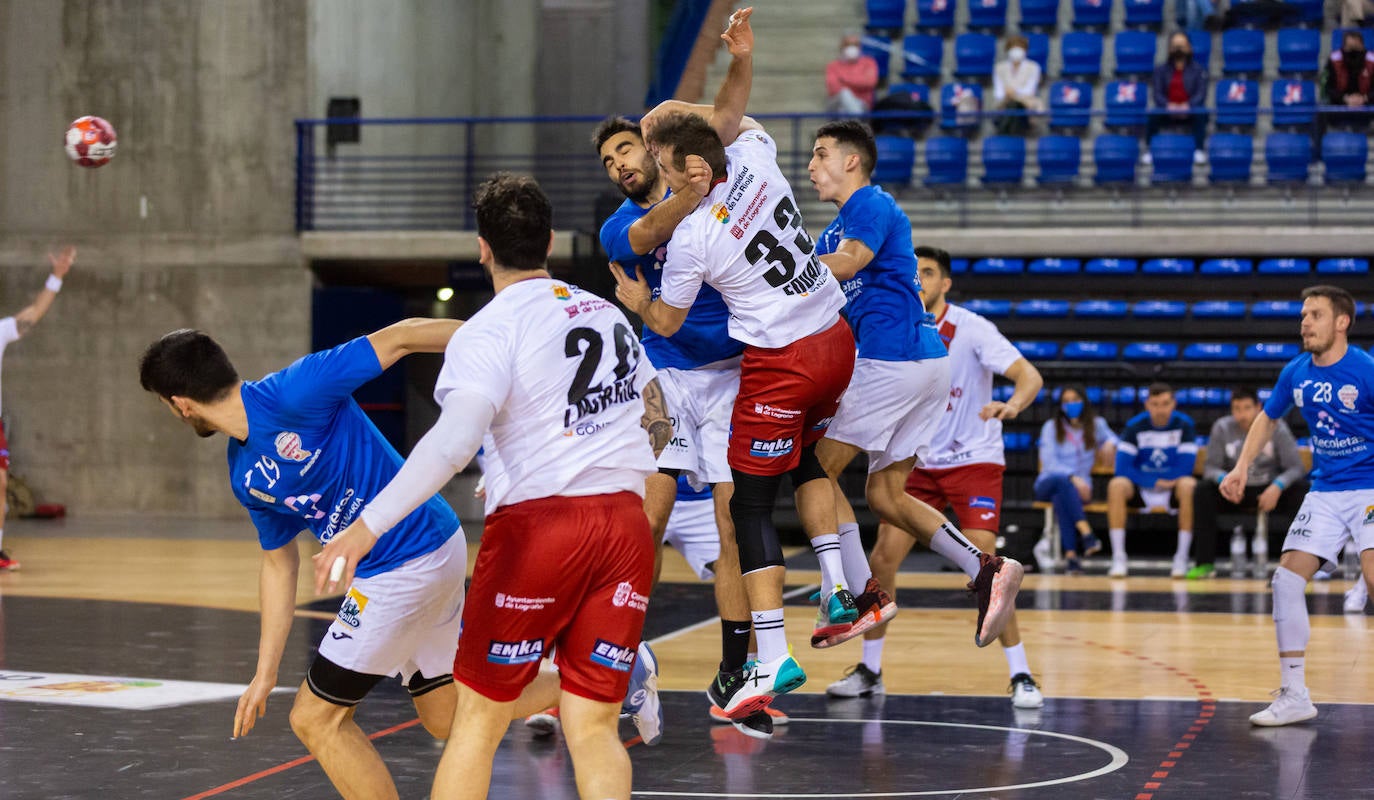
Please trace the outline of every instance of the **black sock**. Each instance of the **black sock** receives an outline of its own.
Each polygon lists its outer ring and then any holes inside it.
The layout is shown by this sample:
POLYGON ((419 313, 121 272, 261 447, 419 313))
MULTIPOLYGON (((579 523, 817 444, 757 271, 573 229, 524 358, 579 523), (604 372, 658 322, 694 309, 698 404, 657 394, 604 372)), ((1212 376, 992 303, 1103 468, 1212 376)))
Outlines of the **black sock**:
POLYGON ((742 669, 747 661, 752 620, 736 621, 722 619, 721 624, 723 659, 720 666, 721 671, 730 672, 742 669))

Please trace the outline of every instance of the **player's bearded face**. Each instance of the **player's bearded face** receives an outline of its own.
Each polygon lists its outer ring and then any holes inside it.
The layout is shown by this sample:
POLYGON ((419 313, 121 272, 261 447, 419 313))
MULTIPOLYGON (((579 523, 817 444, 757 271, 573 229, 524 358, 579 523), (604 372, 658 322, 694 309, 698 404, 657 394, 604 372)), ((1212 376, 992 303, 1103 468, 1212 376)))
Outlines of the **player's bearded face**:
POLYGON ((1314 297, 1305 301, 1302 313, 1300 331, 1304 350, 1316 354, 1324 353, 1334 345, 1336 329, 1336 319, 1328 299, 1314 297))
POLYGON ((657 164, 648 150, 643 149, 641 158, 637 167, 622 171, 622 179, 618 186, 626 197, 638 203, 646 201, 658 183, 660 175, 657 164), (628 174, 635 174, 632 180, 626 181, 628 174))

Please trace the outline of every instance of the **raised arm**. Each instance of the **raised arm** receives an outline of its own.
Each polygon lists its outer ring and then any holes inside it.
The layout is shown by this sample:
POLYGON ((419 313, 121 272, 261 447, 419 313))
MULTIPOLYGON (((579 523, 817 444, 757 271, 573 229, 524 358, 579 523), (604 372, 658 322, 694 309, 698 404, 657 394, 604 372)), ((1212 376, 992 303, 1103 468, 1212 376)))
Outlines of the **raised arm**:
POLYGON ((752 53, 754 38, 749 21, 754 8, 750 7, 735 12, 731 15, 727 29, 720 37, 725 41, 732 58, 727 74, 715 98, 711 113, 708 119, 724 143, 728 144, 734 141, 740 133, 752 85, 752 53))
POLYGON ((460 320, 411 318, 393 324, 369 335, 368 339, 376 352, 379 361, 384 371, 406 355, 414 353, 443 353, 454 332, 463 324, 460 320))
POLYGON ((18 334, 22 337, 37 324, 50 308, 62 286, 63 280, 71 267, 76 255, 76 249, 71 245, 63 247, 58 253, 48 253, 52 271, 44 286, 32 302, 14 315, 18 334))

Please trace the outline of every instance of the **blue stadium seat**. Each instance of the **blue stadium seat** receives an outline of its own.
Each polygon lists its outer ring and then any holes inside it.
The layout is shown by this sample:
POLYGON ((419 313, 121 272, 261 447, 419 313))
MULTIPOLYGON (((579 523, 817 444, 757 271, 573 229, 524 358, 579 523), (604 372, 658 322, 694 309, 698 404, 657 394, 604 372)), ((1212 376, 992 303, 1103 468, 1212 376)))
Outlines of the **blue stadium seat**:
POLYGON ((1366 163, 1368 156, 1368 138, 1363 133, 1339 132, 1327 132, 1322 139, 1321 152, 1322 160, 1325 166, 1325 179, 1328 183, 1337 182, 1364 182, 1366 175, 1366 163))
POLYGON ((987 136, 983 140, 982 158, 984 167, 983 184, 1020 184, 1023 178, 1026 155, 1026 141, 1022 136, 987 136))
POLYGON ((1318 261, 1316 269, 1319 274, 1369 274, 1369 261, 1365 258, 1329 258, 1318 261))
POLYGON ((1324 16, 1324 0, 1285 0, 1284 5, 1295 10, 1294 20, 1301 23, 1322 23, 1324 16))
MULTIPOLYGON (((1145 300, 1135 302, 1131 309, 1132 315, 1139 318, 1166 319, 1180 319, 1186 316, 1187 310, 1187 305, 1184 301, 1166 300, 1145 300)), ((1192 261, 1187 261, 1187 271, 1191 272, 1192 261)), ((1176 261, 1173 259, 1164 259, 1164 261, 1176 261)), ((1147 262, 1147 266, 1152 262, 1147 262)))
POLYGON ((1312 141, 1310 136, 1306 134, 1277 132, 1268 135, 1265 146, 1265 156, 1267 171, 1267 181, 1271 183, 1295 181, 1306 182, 1308 178, 1312 151, 1312 141))
POLYGON ((952 274, 963 274, 969 272, 971 261, 967 258, 951 258, 951 270, 952 274))
POLYGON ((955 66, 954 75, 962 77, 986 77, 992 75, 996 49, 996 38, 990 34, 976 33, 964 33, 955 38, 955 66))
POLYGON ((885 81, 888 77, 893 47, 891 40, 886 37, 872 34, 865 34, 861 39, 861 50, 862 54, 871 56, 876 62, 878 67, 879 83, 885 81))
POLYGON ((1112 6, 1112 0, 1073 0, 1073 18, 1072 23, 1075 28, 1106 28, 1110 22, 1112 6))
POLYGON ((992 396, 992 400, 1000 402, 1005 402, 1011 398, 1014 394, 1014 385, 1003 383, 993 387, 992 396))
POLYGON ((1314 122, 1317 103, 1315 83, 1307 80, 1275 80, 1271 86, 1271 104, 1273 111, 1273 123, 1277 126, 1309 126, 1314 122))
POLYGON ((1111 275, 1134 274, 1137 270, 1138 264, 1135 259, 1111 258, 1096 258, 1088 261, 1085 266, 1085 273, 1090 274, 1111 275))
POLYGON ((1284 342, 1286 343, 1258 343, 1248 346, 1245 350, 1245 360, 1250 361, 1287 361, 1296 357, 1301 351, 1301 346, 1296 343, 1284 342))
POLYGON ((1045 360, 1054 359, 1060 350, 1057 342, 1047 341, 1018 341, 1013 344, 1021 353, 1025 357, 1030 360, 1045 360))
POLYGON ((1239 360, 1239 345, 1228 343, 1211 343, 1195 342, 1187 345, 1182 352, 1182 359, 1192 361, 1232 361, 1239 360))
MULTIPOLYGON (((1152 32, 1127 30, 1117 33, 1114 39, 1114 49, 1116 64, 1115 71, 1118 76, 1137 76, 1150 75, 1155 67, 1155 61, 1157 37, 1152 32)), ((1136 5, 1135 0, 1127 0, 1128 11, 1131 6, 1136 5)))
POLYGON ((906 186, 911 183, 915 159, 915 141, 908 137, 884 135, 875 136, 877 152, 877 159, 872 176, 872 182, 880 184, 906 186))
POLYGON ((1087 127, 1090 121, 1093 95, 1092 88, 1089 83, 1074 81, 1058 81, 1051 85, 1049 92, 1049 105, 1050 111, 1049 124, 1051 128, 1070 129, 1082 129, 1087 127))
POLYGON ((1060 39, 1062 60, 1061 76, 1096 76, 1100 74, 1103 48, 1102 34, 1080 31, 1065 33, 1060 39))
POLYGON ((1104 123, 1108 128, 1123 129, 1142 129, 1146 126, 1148 97, 1150 92, 1148 84, 1138 81, 1113 81, 1106 85, 1104 95, 1106 114, 1104 123))
POLYGON ((1300 274, 1308 274, 1311 270, 1311 262, 1307 259, 1281 258, 1263 259, 1258 266, 1259 274, 1283 275, 1300 274))
POLYGON ((993 274, 1006 275, 1021 274, 1024 270, 1025 263, 1023 259, 1015 258, 1006 258, 991 257, 976 260, 973 264, 972 271, 976 274, 993 274))
POLYGON ((1216 85, 1215 101, 1216 111, 1215 120, 1218 126, 1231 126, 1248 129, 1254 127, 1257 120, 1259 97, 1259 86, 1257 81, 1224 79, 1218 81, 1216 85))
POLYGON ((904 78, 939 78, 942 73, 944 46, 943 36, 930 34, 914 34, 904 37, 902 49, 903 53, 900 75, 904 78))
POLYGON ((1118 300, 1085 300, 1075 303, 1073 310, 1075 316, 1108 319, 1120 319, 1125 318, 1127 311, 1127 302, 1118 300))
POLYGON ((1018 317, 1053 318, 1067 318, 1070 308, 1070 302, 1065 300, 1037 299, 1021 300, 1015 304, 1015 312, 1018 317))
POLYGON ((989 30, 1001 30, 1006 25, 1007 5, 1007 0, 968 0, 968 10, 969 14, 968 27, 972 29, 989 30))
POLYGON ((1103 134, 1094 139, 1094 160, 1096 167, 1094 179, 1096 184, 1113 183, 1134 183, 1136 179, 1136 166, 1139 155, 1139 143, 1137 137, 1115 134, 1103 134))
POLYGON ((1164 4, 1163 0, 1125 0, 1125 25, 1130 26, 1158 28, 1163 25, 1164 4))
POLYGON ((958 105, 963 98, 970 95, 976 99, 978 108, 982 108, 983 89, 981 85, 974 83, 948 83, 941 87, 940 98, 940 127, 947 130, 954 129, 972 129, 978 126, 981 114, 958 112, 958 105))
MULTIPOLYGON (((1231 390, 1214 387, 1206 388, 1206 405, 1214 407, 1225 407, 1229 405, 1231 397, 1231 390)), ((1205 442, 1199 436, 1199 443, 1205 446, 1205 442)))
POLYGON ((1095 406, 1100 405, 1104 395, 1103 389, 1098 386, 1088 386, 1086 390, 1087 401, 1095 406))
POLYGON ((1244 317, 1246 313, 1246 304, 1242 301, 1212 300, 1196 302, 1192 307, 1192 316, 1196 319, 1239 319, 1244 317))
POLYGON ((1113 390, 1110 394, 1112 403, 1119 406, 1132 406, 1136 404, 1137 400, 1137 389, 1134 387, 1126 386, 1113 390))
POLYGON ((1176 275, 1193 274, 1195 263, 1190 259, 1166 258, 1149 259, 1142 265, 1142 274, 1169 275, 1176 275))
POLYGON ((1037 145, 1037 161, 1039 169, 1038 182, 1043 183, 1055 183, 1072 182, 1078 177, 1081 159, 1081 145, 1078 137, 1063 135, 1047 135, 1039 138, 1037 145))
POLYGON ((1116 359, 1118 352, 1118 346, 1110 342, 1088 341, 1075 341, 1066 343, 1063 348, 1061 356, 1064 360, 1079 361, 1107 361, 1116 359))
POLYGON ((1123 352, 1123 359, 1129 361, 1170 361, 1178 358, 1178 345, 1173 343, 1153 342, 1134 342, 1127 345, 1123 352))
POLYGON ((903 94, 907 95, 914 101, 929 103, 930 99, 930 86, 920 83, 895 83, 890 85, 885 96, 892 96, 898 94, 903 94))
POLYGON ((905 25, 905 14, 906 4, 905 0, 866 0, 867 21, 866 26, 870 29, 890 29, 901 30, 905 25))
POLYGON ((1207 401, 1207 390, 1203 387, 1182 387, 1177 390, 1176 396, 1180 405, 1192 407, 1198 407, 1205 406, 1207 401))
POLYGON ((1216 133, 1208 140, 1208 159, 1210 167, 1209 180, 1214 183, 1225 182, 1234 182, 1249 183, 1251 176, 1251 166, 1253 158, 1253 141, 1251 135, 1236 133, 1216 133))
POLYGON ((1259 301, 1252 304, 1249 311, 1253 319, 1269 319, 1284 318, 1296 320, 1301 314, 1302 302, 1294 300, 1281 300, 1277 301, 1259 301))
POLYGON ((1024 34, 1027 39, 1027 59, 1036 63, 1041 67, 1042 75, 1048 72, 1049 42, 1050 38, 1047 34, 1039 33, 1024 34))
POLYGON ((1011 300, 995 300, 975 298, 961 304, 965 309, 989 318, 1000 318, 1010 316, 1012 307, 1011 300))
POLYGON ((954 27, 956 3, 951 0, 916 0, 917 17, 916 24, 917 29, 923 30, 946 31, 954 27))
POLYGON ((1081 264, 1079 259, 1051 258, 1032 259, 1026 271, 1031 274, 1048 274, 1053 275, 1074 274, 1080 272, 1081 264))
POLYGON ((968 144, 966 139, 957 137, 935 137, 927 140, 925 154, 928 170, 926 185, 963 185, 967 178, 968 144))
POLYGON ((1314 74, 1319 70, 1320 32, 1314 29, 1280 29, 1277 34, 1278 72, 1282 74, 1314 74))
POLYGON ((1152 183, 1181 182, 1190 182, 1193 174, 1193 156, 1195 141, 1191 135, 1175 133, 1158 133, 1150 140, 1150 150, 1153 162, 1152 183))
POLYGON ((1199 273, 1205 275, 1247 275, 1252 273, 1254 269, 1253 262, 1249 259, 1222 258, 1205 260, 1199 267, 1199 273))
POLYGON ((1251 74, 1258 75, 1262 73, 1265 43, 1263 30, 1239 29, 1226 30, 1222 37, 1223 72, 1229 74, 1251 74))
POLYGON ((1211 70, 1211 58, 1213 47, 1212 34, 1205 30, 1193 29, 1186 32, 1192 46, 1194 62, 1200 65, 1210 74, 1211 70))
POLYGON ((1058 23, 1059 0, 1019 0, 1020 18, 1019 26, 1023 31, 1027 28, 1043 28, 1054 29, 1058 23))

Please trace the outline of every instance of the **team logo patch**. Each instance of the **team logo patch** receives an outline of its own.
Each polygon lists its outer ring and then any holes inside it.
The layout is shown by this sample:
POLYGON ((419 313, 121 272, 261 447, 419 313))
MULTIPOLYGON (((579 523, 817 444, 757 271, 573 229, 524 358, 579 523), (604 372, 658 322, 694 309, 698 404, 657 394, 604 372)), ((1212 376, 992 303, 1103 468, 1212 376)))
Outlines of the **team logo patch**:
POLYGON ((360 625, 360 618, 368 603, 368 598, 355 587, 351 587, 341 605, 338 615, 339 620, 350 627, 357 629, 360 625))
POLYGON ((489 648, 487 659, 489 663, 508 665, 516 665, 537 662, 543 658, 544 644, 542 639, 528 639, 511 642, 505 641, 489 640, 489 648))
POLYGON ((969 498, 969 508, 989 509, 996 510, 997 506, 997 502, 994 498, 983 496, 974 496, 969 498))
POLYGON ((617 587, 612 599, 613 605, 618 608, 627 606, 632 609, 640 611, 647 610, 648 597, 634 591, 632 584, 626 581, 621 581, 617 587))
POLYGON ((274 443, 277 454, 283 458, 297 462, 305 461, 311 457, 312 451, 303 449, 301 438, 298 433, 282 431, 275 438, 274 443))
POLYGON ((1355 410, 1359 394, 1358 388, 1351 384, 1345 384, 1337 391, 1337 397, 1345 408, 1352 411, 1355 410))
POLYGON ((598 638, 590 656, 592 662, 619 672, 627 672, 631 670, 636 657, 636 649, 615 644, 598 638))
POLYGON ((1374 505, 1366 506, 1365 513, 1365 517, 1363 523, 1364 526, 1374 525, 1374 505))
POLYGON ((711 207, 710 212, 715 219, 722 224, 728 223, 730 219, 729 209, 722 203, 717 203, 711 207))
POLYGON ((763 458, 775 458, 787 455, 793 451, 795 442, 793 437, 781 438, 783 439, 767 440, 751 439, 750 455, 763 458))
POLYGON ((568 301, 571 297, 569 290, 565 287, 559 286, 554 286, 552 289, 554 297, 561 301, 568 301))
POLYGON ((498 592, 495 596, 494 603, 496 607, 520 612, 541 610, 557 601, 555 597, 531 597, 515 596, 498 592))

